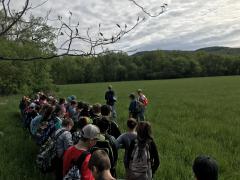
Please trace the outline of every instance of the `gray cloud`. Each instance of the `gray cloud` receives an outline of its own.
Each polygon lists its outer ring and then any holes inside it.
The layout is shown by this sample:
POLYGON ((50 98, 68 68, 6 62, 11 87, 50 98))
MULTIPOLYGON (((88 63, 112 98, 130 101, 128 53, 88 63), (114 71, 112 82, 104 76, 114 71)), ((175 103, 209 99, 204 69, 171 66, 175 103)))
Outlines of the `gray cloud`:
MULTIPOLYGON (((230 0, 214 0, 210 1, 204 0, 171 0, 173 1, 168 0, 169 4, 168 11, 162 15, 156 18, 147 18, 146 22, 140 25, 133 31, 117 43, 111 46, 110 48, 117 49, 122 49, 126 51, 134 49, 143 50, 166 49, 189 50, 207 46, 240 46, 240 1, 230 0)), ((69 15, 70 10, 73 14, 72 21, 76 23, 79 21, 81 28, 81 32, 84 33, 88 27, 91 27, 91 32, 94 34, 97 30, 99 22, 101 23, 103 28, 103 33, 110 36, 116 31, 116 22, 124 26, 125 22, 129 26, 133 25, 138 16, 144 17, 143 12, 137 7, 133 5, 130 1, 126 0, 119 1, 115 0, 77 0, 73 1, 61 0, 49 0, 46 4, 32 12, 38 16, 42 16, 46 14, 47 10, 52 9, 52 18, 60 15, 67 20, 69 15)), ((143 0, 136 1, 143 5, 148 10, 153 12, 165 1, 153 0, 145 1, 143 0)), ((20 0, 14 5, 17 7, 22 7, 20 3, 24 0, 20 0)), ((38 4, 39 0, 32 0, 32 4, 38 4)))

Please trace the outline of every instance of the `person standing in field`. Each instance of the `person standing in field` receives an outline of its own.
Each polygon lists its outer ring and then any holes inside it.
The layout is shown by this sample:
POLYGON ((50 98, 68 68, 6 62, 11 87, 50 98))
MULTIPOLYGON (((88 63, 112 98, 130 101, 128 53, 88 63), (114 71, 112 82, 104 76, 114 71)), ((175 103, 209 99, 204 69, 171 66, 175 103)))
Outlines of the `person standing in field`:
POLYGON ((129 118, 133 118, 137 120, 138 122, 139 120, 139 115, 141 112, 142 107, 141 106, 139 100, 138 102, 134 93, 131 93, 129 96, 130 102, 129 109, 128 107, 129 113, 129 118))
POLYGON ((142 89, 138 89, 137 92, 138 96, 137 100, 140 104, 141 106, 141 110, 139 114, 139 117, 140 121, 144 121, 145 119, 145 113, 146 107, 148 104, 148 100, 147 98, 143 93, 142 89))
POLYGON ((154 174, 158 168, 160 164, 159 156, 158 154, 157 147, 151 135, 151 126, 149 122, 142 121, 138 123, 136 131, 137 133, 137 138, 131 142, 129 149, 128 149, 126 165, 127 169, 127 180, 152 180, 154 174))
POLYGON ((91 155, 88 151, 89 149, 95 145, 100 135, 100 131, 98 127, 90 124, 85 126, 82 130, 82 135, 79 141, 76 145, 69 147, 64 154, 63 161, 63 175, 64 179, 69 179, 72 177, 68 177, 71 175, 70 172, 73 166, 75 165, 78 167, 80 175, 81 175, 81 180, 94 180, 94 178, 89 168, 88 169, 88 165, 91 155), (80 160, 80 159, 84 160, 80 163, 82 164, 77 164, 80 160))
POLYGON ((111 108, 112 113, 112 117, 115 121, 117 115, 116 112, 115 105, 116 99, 114 90, 112 89, 112 85, 110 85, 109 84, 108 89, 105 94, 105 96, 106 104, 110 106, 111 108))
POLYGON ((63 167, 63 157, 64 153, 69 147, 73 145, 72 136, 70 132, 73 126, 74 126, 74 121, 73 123, 72 119, 68 118, 69 119, 63 119, 62 124, 62 128, 58 129, 55 133, 55 137, 58 136, 58 137, 56 140, 56 146, 57 156, 55 160, 55 174, 56 180, 61 180, 63 179, 62 175, 63 167))
POLYGON ((124 160, 124 164, 126 170, 127 168, 127 156, 128 150, 130 146, 130 143, 137 138, 137 131, 136 133, 137 121, 135 119, 131 118, 127 120, 127 123, 128 131, 124 133, 117 138, 118 145, 118 149, 121 148, 125 149, 124 160))
POLYGON ((193 167, 192 167, 196 180, 218 180, 218 166, 216 161, 210 157, 205 155, 201 155, 197 157, 196 158, 194 161, 193 167))

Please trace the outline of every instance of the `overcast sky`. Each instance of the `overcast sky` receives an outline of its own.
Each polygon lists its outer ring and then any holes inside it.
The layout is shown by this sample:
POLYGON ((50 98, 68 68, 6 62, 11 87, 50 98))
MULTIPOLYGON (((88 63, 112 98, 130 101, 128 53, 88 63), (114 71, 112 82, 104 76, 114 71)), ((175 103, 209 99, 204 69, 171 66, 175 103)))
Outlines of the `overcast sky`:
MULTIPOLYGON (((162 15, 156 18, 147 18, 145 22, 140 25, 119 42, 111 48, 121 49, 125 51, 136 49, 139 51, 160 49, 171 50, 193 50, 204 47, 215 46, 219 46, 240 47, 240 0, 135 0, 140 4, 145 7, 146 10, 153 13, 158 12, 159 7, 165 2, 169 4, 167 11, 162 15)), ((72 21, 80 23, 80 27, 83 33, 90 26, 92 33, 96 31, 100 22, 103 28, 107 30, 103 33, 111 35, 117 29, 115 24, 117 23, 122 25, 126 24, 129 26, 133 25, 138 16, 142 17, 146 16, 142 11, 131 2, 127 0, 49 0, 43 6, 34 10, 33 14, 40 16, 44 16, 48 10, 52 9, 51 18, 56 18, 59 14, 68 20, 69 11, 73 12, 72 21)), ((17 2, 18 7, 24 0, 11 0, 17 2)), ((37 4, 40 0, 32 0, 32 4, 37 4)))

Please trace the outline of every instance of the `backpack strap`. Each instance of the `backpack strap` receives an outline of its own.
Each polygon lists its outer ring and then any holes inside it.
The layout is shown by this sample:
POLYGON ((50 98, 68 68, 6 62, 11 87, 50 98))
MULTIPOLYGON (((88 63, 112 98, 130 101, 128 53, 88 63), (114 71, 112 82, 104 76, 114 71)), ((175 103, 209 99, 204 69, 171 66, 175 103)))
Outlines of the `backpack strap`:
POLYGON ((67 129, 62 129, 61 131, 57 133, 54 137, 54 140, 57 140, 66 130, 67 129))
POLYGON ((79 157, 74 163, 74 165, 76 165, 79 169, 80 173, 81 171, 81 169, 82 165, 88 154, 91 154, 87 151, 83 151, 81 155, 79 157))

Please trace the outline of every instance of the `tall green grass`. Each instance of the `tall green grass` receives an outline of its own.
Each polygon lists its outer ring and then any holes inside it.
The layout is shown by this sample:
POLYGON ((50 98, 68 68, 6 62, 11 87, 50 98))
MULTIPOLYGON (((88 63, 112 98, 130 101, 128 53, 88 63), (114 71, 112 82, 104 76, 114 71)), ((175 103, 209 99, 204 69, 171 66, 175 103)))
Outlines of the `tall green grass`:
MULTIPOLYGON (((240 76, 236 77, 199 78, 172 80, 148 81, 125 82, 111 83, 117 94, 118 100, 117 104, 118 122, 122 131, 126 131, 126 120, 128 115, 129 93, 134 92, 139 88, 143 89, 149 100, 146 117, 152 123, 154 138, 158 147, 161 163, 160 167, 155 175, 155 179, 166 180, 185 180, 194 179, 191 167, 195 157, 200 154, 208 154, 215 158, 219 163, 221 180, 240 180, 240 109, 240 76)), ((36 153, 38 148, 31 139, 26 131, 22 129, 18 113, 18 104, 20 96, 0 97, 0 131, 4 131, 4 136, 0 136, 0 179, 51 179, 51 175, 45 176, 41 175, 36 168, 34 162, 36 153)), ((65 97, 72 94, 77 96, 78 100, 83 100, 92 104, 96 102, 104 103, 104 93, 109 83, 98 83, 94 84, 88 84, 60 86, 59 97, 65 97)), ((124 170, 121 156, 118 162, 118 174, 120 178, 124 178, 124 170)))

